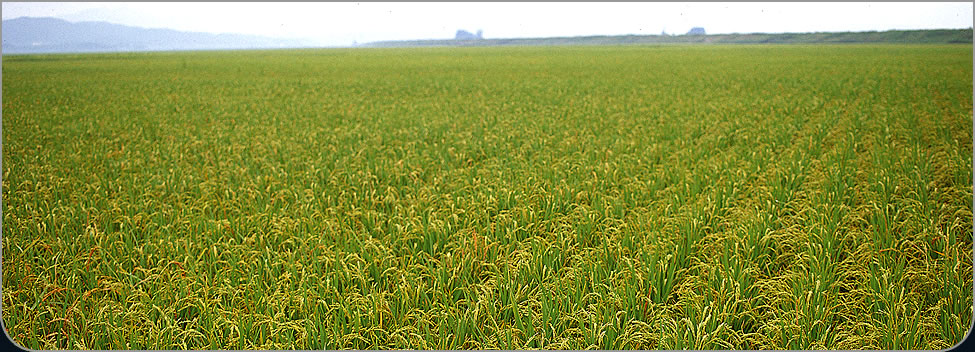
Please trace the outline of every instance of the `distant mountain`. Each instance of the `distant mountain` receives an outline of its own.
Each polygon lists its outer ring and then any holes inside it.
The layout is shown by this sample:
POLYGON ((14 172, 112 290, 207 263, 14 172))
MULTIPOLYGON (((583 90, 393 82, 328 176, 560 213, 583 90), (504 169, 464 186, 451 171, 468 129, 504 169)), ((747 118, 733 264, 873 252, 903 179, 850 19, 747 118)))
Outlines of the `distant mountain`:
POLYGON ((151 29, 127 26, 105 22, 79 22, 75 23, 55 18, 41 18, 22 17, 1 22, 2 54, 37 53, 147 51, 242 49, 310 47, 315 45, 299 40, 276 39, 250 35, 186 32, 167 29, 151 29))
POLYGON ((523 38, 465 40, 443 40, 439 39, 427 40, 386 41, 360 44, 364 47, 419 47, 442 46, 534 46, 557 45, 642 45, 665 44, 814 44, 847 43, 892 43, 933 44, 973 44, 973 28, 963 29, 916 30, 904 30, 857 32, 778 33, 723 34, 699 35, 692 33, 685 35, 636 35, 523 38))

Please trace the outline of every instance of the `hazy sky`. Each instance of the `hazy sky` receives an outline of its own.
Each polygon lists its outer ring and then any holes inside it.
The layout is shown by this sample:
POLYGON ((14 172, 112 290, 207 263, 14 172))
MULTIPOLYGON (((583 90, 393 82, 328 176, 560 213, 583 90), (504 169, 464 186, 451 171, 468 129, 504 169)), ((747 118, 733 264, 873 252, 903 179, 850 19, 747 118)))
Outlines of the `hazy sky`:
POLYGON ((685 33, 693 26, 704 27, 708 33, 853 31, 904 29, 967 28, 973 25, 973 7, 971 2, 937 3, 353 3, 28 3, 4 2, 1 7, 3 20, 24 16, 61 18, 71 21, 105 21, 134 26, 214 33, 237 33, 279 37, 310 39, 324 45, 344 45, 381 40, 432 39, 452 38, 458 29, 472 31, 483 29, 485 38, 504 38, 595 35, 685 33))

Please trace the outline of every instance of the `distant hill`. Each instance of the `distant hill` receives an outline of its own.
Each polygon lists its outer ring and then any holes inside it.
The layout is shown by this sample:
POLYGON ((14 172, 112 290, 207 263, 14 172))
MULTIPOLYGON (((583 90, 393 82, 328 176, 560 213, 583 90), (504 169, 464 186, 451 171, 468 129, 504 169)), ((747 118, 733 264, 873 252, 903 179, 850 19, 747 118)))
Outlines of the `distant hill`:
POLYGON ((42 53, 144 51, 275 48, 306 47, 313 45, 297 40, 285 40, 248 35, 228 34, 215 34, 179 31, 167 29, 149 29, 102 22, 79 22, 75 23, 55 18, 40 18, 23 17, 2 21, 2 54, 42 53))
POLYGON ((364 44, 359 46, 374 47, 456 46, 499 46, 576 45, 601 45, 702 43, 725 44, 800 44, 831 43, 888 43, 973 44, 973 29, 968 29, 922 30, 903 30, 860 32, 779 33, 723 34, 699 35, 638 35, 526 38, 468 40, 430 40, 384 41, 364 44))

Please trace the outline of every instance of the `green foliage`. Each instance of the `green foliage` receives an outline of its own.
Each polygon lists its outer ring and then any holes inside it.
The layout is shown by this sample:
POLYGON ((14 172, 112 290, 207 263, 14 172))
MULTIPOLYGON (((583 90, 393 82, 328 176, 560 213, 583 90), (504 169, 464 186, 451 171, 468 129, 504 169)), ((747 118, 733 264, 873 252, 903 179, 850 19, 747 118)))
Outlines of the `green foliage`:
POLYGON ((3 59, 3 318, 10 335, 23 346, 40 349, 852 349, 943 349, 961 341, 972 320, 972 46, 846 46, 725 46, 376 49, 11 56, 3 59))
POLYGON ((973 44, 973 29, 962 29, 914 30, 902 30, 851 32, 780 33, 715 34, 703 35, 623 35, 534 38, 512 38, 467 40, 445 39, 386 41, 363 44, 368 47, 479 46, 532 46, 555 45, 559 46, 574 45, 642 45, 665 44, 836 44, 840 43, 879 44, 973 44))

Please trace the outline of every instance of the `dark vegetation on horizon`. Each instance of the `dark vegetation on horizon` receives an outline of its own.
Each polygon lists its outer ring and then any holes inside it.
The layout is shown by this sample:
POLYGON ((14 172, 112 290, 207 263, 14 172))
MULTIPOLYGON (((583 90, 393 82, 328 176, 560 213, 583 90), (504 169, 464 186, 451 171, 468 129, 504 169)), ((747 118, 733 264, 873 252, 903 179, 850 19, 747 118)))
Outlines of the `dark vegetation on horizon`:
POLYGON ((393 41, 384 41, 369 43, 362 45, 368 47, 456 46, 503 46, 516 45, 523 46, 546 45, 614 45, 637 44, 802 44, 829 43, 880 43, 971 44, 973 40, 973 29, 962 29, 920 30, 903 30, 859 32, 778 33, 723 34, 701 35, 635 35, 526 38, 488 39, 467 40, 445 39, 393 41))
MULTIPOLYGON (((274 38, 236 34, 218 34, 189 32, 167 29, 134 27, 104 22, 71 22, 55 18, 38 18, 23 17, 2 21, 2 51, 3 55, 16 54, 70 53, 219 50, 277 49, 292 48, 319 48, 324 46, 309 40, 274 38)), ((484 39, 480 30, 475 34, 460 29, 453 39, 437 39, 394 41, 383 41, 352 45, 359 47, 541 46, 590 45, 720 44, 797 44, 836 43, 971 44, 973 40, 972 28, 963 29, 921 30, 873 32, 717 34, 653 35, 584 36, 572 37, 484 39)))

